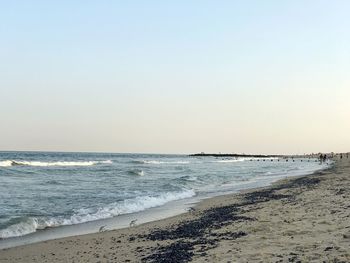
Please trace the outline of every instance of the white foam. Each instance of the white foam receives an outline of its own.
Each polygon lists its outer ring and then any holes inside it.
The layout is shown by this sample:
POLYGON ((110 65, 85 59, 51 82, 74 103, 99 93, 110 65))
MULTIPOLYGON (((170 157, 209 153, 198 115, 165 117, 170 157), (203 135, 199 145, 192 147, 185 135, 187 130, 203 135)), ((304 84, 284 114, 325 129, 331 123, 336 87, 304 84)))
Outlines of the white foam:
POLYGON ((35 232, 38 228, 38 224, 36 219, 34 218, 29 218, 25 221, 17 224, 12 225, 5 229, 1 230, 0 231, 0 239, 12 237, 21 236, 29 234, 35 232))
POLYGON ((65 224, 76 224, 84 222, 92 221, 100 219, 110 218, 118 215, 125 214, 133 213, 146 210, 147 209, 160 206, 172 201, 193 197, 195 194, 194 190, 184 190, 186 191, 170 193, 170 192, 161 194, 157 196, 140 196, 132 199, 128 199, 121 202, 117 202, 98 209, 80 209, 77 214, 73 215, 65 224))
POLYGON ((42 230, 51 227, 56 227, 62 225, 63 220, 58 218, 40 218, 30 217, 26 219, 26 220, 16 224, 14 224, 6 228, 7 229, 0 230, 0 239, 4 239, 5 238, 22 236, 36 232, 38 230, 42 230))
POLYGON ((12 166, 12 161, 8 160, 4 160, 6 161, 0 161, 0 167, 8 167, 12 166))
POLYGON ((138 163, 147 164, 188 164, 191 162, 187 161, 164 161, 148 160, 143 160, 141 161, 137 161, 138 163))
POLYGON ((150 208, 161 206, 169 202, 182 199, 193 197, 195 194, 194 190, 185 190, 181 192, 172 192, 163 193, 157 196, 140 196, 133 199, 127 199, 123 201, 110 204, 100 208, 95 209, 91 208, 77 210, 75 214, 68 218, 61 217, 51 218, 29 218, 25 221, 17 224, 12 225, 0 231, 0 238, 6 238, 26 235, 35 232, 39 229, 44 229, 50 227, 55 227, 65 225, 73 225, 96 220, 109 218, 124 214, 128 214, 146 210, 150 208))
POLYGON ((40 167, 61 166, 90 166, 100 164, 111 164, 112 162, 111 160, 99 161, 65 161, 51 162, 31 161, 23 161, 11 160, 7 160, 5 161, 1 161, 0 163, 0 167, 19 166, 23 165, 24 166, 35 166, 40 167))

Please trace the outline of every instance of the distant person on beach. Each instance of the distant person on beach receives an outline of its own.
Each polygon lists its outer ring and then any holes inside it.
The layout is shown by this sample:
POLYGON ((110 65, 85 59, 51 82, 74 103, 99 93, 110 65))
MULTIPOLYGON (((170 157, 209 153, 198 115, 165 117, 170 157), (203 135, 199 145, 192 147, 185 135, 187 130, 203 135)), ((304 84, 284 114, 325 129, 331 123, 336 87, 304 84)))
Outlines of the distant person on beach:
POLYGON ((326 162, 327 158, 327 155, 325 153, 323 156, 323 162, 326 162))

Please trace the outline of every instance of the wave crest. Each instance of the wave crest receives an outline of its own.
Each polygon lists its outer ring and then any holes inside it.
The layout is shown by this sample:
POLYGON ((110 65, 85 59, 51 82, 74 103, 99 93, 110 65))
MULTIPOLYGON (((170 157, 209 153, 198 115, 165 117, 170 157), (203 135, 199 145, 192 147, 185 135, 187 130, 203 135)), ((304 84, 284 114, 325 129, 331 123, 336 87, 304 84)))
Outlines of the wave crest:
POLYGON ((65 161, 51 162, 31 161, 24 161, 10 160, 6 160, 4 161, 0 161, 0 167, 22 166, 32 166, 41 167, 62 166, 90 166, 100 164, 111 164, 112 162, 111 160, 99 161, 65 161))
POLYGON ((35 232, 40 229, 65 225, 72 225, 92 221, 114 217, 123 214, 128 214, 146 210, 147 209, 160 206, 172 201, 193 197, 195 194, 194 190, 190 189, 179 192, 168 192, 160 194, 156 196, 141 196, 131 199, 127 199, 123 201, 110 204, 103 207, 95 208, 83 208, 76 211, 76 213, 68 218, 63 217, 49 218, 27 218, 22 222, 11 225, 5 229, 0 230, 0 239, 26 235, 35 232))
POLYGON ((12 166, 12 161, 8 160, 4 160, 6 161, 0 161, 0 167, 8 167, 12 166))
POLYGON ((134 160, 133 163, 142 164, 156 164, 154 165, 159 164, 188 164, 191 162, 187 161, 164 161, 148 160, 134 160))
POLYGON ((129 174, 134 175, 140 176, 144 176, 144 171, 143 170, 135 169, 136 170, 132 170, 128 171, 129 174))

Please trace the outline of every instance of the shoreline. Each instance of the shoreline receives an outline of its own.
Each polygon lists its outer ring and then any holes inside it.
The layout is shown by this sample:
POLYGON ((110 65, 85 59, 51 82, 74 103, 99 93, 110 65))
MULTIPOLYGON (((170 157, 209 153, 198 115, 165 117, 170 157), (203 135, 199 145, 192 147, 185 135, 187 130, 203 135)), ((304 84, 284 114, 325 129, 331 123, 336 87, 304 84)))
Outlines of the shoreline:
POLYGON ((350 245, 350 232, 349 219, 337 223, 337 228, 331 219, 338 211, 348 217, 350 216, 345 208, 336 210, 336 206, 350 200, 349 191, 344 185, 349 183, 350 179, 348 175, 350 170, 349 160, 337 161, 331 168, 309 175, 290 177, 277 181, 266 187, 251 189, 234 194, 225 195, 203 200, 195 206, 194 211, 128 228, 53 240, 0 250, 0 262, 98 262, 118 262, 162 262, 170 257, 174 260, 169 262, 187 262, 191 259, 195 262, 213 261, 226 262, 235 258, 241 262, 250 262, 259 260, 268 261, 285 259, 291 260, 306 259, 310 261, 322 258, 326 259, 325 255, 334 254, 336 259, 349 261, 350 255, 343 249, 344 243, 350 245), (310 237, 312 226, 320 226, 320 230, 332 227, 327 233, 337 233, 342 242, 334 242, 324 247, 323 242, 319 244, 323 252, 316 256, 313 251, 317 251, 318 244, 309 240, 317 239, 323 241, 324 233, 314 233, 310 237), (325 193, 333 186, 336 192, 326 197, 333 202, 320 202, 325 193), (320 205, 328 204, 327 209, 335 212, 325 214, 323 219, 320 205), (312 220, 308 216, 312 212, 320 215, 312 220), (290 225, 304 221, 305 226, 297 224, 294 228, 290 225), (305 246, 295 248, 296 244, 302 244, 306 242, 305 246), (317 220, 326 221, 317 225, 317 220), (302 251, 304 247, 308 247, 308 251, 302 251), (342 180, 335 182, 337 176, 342 180), (299 216, 299 221, 292 217, 299 216), (296 213, 289 213, 294 209, 296 213), (316 206, 317 200, 321 203, 316 206))
POLYGON ((37 230, 37 231, 26 235, 1 239, 0 240, 0 250, 38 243, 41 242, 84 235, 100 233, 99 229, 103 228, 103 230, 110 231, 128 228, 130 222, 136 219, 138 225, 166 219, 172 217, 180 215, 189 211, 202 202, 206 200, 223 196, 235 194, 239 194, 240 192, 257 190, 263 187, 268 187, 281 180, 288 178, 293 178, 301 176, 306 176, 329 168, 332 163, 326 165, 315 170, 305 171, 295 173, 283 174, 272 177, 261 177, 251 181, 242 182, 226 188, 222 185, 221 192, 209 193, 196 195, 192 197, 172 201, 163 205, 154 207, 137 212, 124 214, 114 217, 85 222, 80 224, 64 225, 37 230))

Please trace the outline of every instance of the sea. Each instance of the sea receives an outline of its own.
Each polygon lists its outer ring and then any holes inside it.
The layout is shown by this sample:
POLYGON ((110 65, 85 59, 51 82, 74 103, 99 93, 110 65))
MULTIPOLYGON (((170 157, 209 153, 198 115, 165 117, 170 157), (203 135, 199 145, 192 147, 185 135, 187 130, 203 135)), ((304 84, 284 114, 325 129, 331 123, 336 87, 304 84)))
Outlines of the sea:
POLYGON ((194 157, 183 155, 145 154, 80 153, 46 152, 0 152, 0 248, 73 235, 97 232, 102 230, 128 227, 131 220, 142 223, 175 215, 183 212, 202 199, 236 192, 240 190, 269 185, 276 180, 291 176, 306 175, 328 167, 330 163, 320 163, 317 159, 307 158, 288 159, 280 158, 234 158, 194 157))

